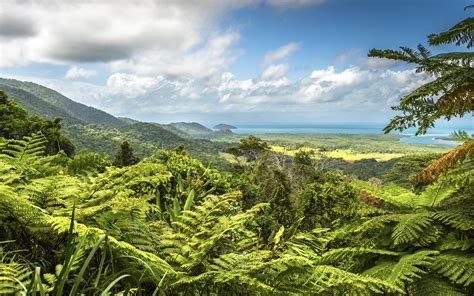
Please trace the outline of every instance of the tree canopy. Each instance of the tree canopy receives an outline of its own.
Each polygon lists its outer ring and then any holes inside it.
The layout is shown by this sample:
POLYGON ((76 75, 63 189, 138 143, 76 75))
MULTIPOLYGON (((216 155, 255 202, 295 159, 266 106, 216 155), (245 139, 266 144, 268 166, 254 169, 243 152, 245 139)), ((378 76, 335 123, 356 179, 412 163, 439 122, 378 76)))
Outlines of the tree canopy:
MULTIPOLYGON (((470 51, 449 52, 433 55, 427 48, 420 44, 416 49, 401 46, 399 50, 385 50, 373 49, 369 51, 369 56, 398 60, 418 65, 416 71, 430 75, 433 79, 402 98, 398 106, 392 108, 402 114, 394 117, 384 130, 387 133, 393 130, 404 130, 411 127, 417 128, 416 134, 424 134, 429 128, 434 126, 436 120, 442 118, 448 120, 454 117, 461 117, 472 112, 474 108, 474 53, 470 51)), ((428 37, 429 46, 437 46, 443 44, 455 44, 456 46, 469 48, 473 46, 474 18, 470 17, 458 23, 447 31, 437 34, 433 34, 428 37)))

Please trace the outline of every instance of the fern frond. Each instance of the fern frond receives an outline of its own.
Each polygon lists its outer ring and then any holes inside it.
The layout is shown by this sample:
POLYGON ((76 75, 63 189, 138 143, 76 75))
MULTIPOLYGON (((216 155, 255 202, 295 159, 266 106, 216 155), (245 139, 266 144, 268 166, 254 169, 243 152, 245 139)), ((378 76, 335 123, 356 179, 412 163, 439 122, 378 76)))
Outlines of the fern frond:
POLYGON ((31 271, 26 267, 20 264, 16 263, 6 263, 0 262, 0 294, 14 294, 24 290, 26 285, 29 284, 25 281, 31 276, 31 271))
POLYGON ((474 229, 474 215, 471 209, 459 209, 457 210, 449 210, 437 211, 433 214, 433 218, 439 221, 456 229, 466 231, 474 229))
POLYGON ((398 222, 393 229, 392 234, 393 243, 396 245, 405 244, 412 244, 416 246, 426 246, 436 241, 440 235, 439 231, 433 224, 432 214, 428 212, 424 213, 404 214, 398 215, 398 222))
POLYGON ((432 163, 421 172, 415 176, 415 181, 419 182, 424 184, 431 183, 441 174, 445 173, 451 168, 455 165, 465 160, 474 159, 474 139, 465 142, 461 145, 453 149, 437 160, 432 163))
POLYGON ((454 286, 447 281, 433 276, 424 276, 423 278, 415 282, 409 287, 410 295, 417 296, 441 296, 439 295, 448 296, 462 296, 466 294, 464 293, 454 286))
POLYGON ((474 282, 474 255, 471 253, 460 252, 456 251, 451 251, 453 252, 443 253, 437 256, 434 261, 432 267, 436 272, 443 276, 447 278, 452 282, 458 285, 462 285, 466 287, 471 286, 474 282))
POLYGON ((426 250, 422 250, 411 254, 405 255, 401 257, 397 264, 394 265, 390 274, 386 280, 397 285, 397 286, 402 287, 405 283, 409 283, 421 277, 421 275, 425 274, 427 271, 421 268, 427 268, 431 266, 433 262, 433 257, 439 253, 436 251, 426 250))
POLYGON ((398 287, 384 280, 348 272, 329 265, 321 265, 314 268, 314 273, 306 283, 311 289, 310 291, 320 295, 322 292, 349 291, 353 294, 366 295, 394 293, 403 293, 403 291, 398 287))
POLYGON ((420 278, 428 272, 428 268, 431 267, 434 260, 433 256, 437 255, 438 251, 425 250, 421 250, 414 253, 403 255, 398 261, 388 260, 381 261, 369 269, 363 272, 364 275, 372 276, 383 279, 390 283, 395 285, 400 288, 404 288, 408 284, 412 283, 420 278))
POLYGON ((336 264, 339 262, 347 261, 353 257, 364 256, 400 256, 402 253, 382 249, 362 248, 351 247, 347 248, 343 248, 333 249, 329 251, 322 254, 321 260, 322 264, 336 264))

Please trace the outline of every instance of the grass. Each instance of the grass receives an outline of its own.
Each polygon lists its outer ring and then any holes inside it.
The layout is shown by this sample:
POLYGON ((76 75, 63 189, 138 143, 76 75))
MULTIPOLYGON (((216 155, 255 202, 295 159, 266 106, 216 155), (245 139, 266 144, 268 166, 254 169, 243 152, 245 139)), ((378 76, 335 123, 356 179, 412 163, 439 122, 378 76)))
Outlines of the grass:
POLYGON ((297 152, 302 151, 312 151, 316 153, 315 158, 320 153, 328 157, 335 158, 341 158, 347 161, 354 161, 364 159, 375 159, 379 161, 385 161, 394 158, 398 158, 406 154, 398 153, 377 153, 373 152, 367 153, 356 152, 350 149, 339 149, 331 151, 321 151, 315 148, 308 148, 304 147, 299 149, 290 150, 282 146, 278 146, 272 145, 271 148, 273 151, 285 154, 290 156, 294 156, 297 152))
MULTIPOLYGON (((336 158, 341 158, 347 161, 353 161, 372 158, 383 161, 409 154, 444 153, 450 150, 453 147, 441 145, 413 144, 400 142, 401 135, 366 135, 344 134, 263 134, 257 136, 271 145, 273 151, 279 152, 288 155, 293 156, 296 152, 302 150, 319 152, 329 157, 336 158)), ((246 135, 234 135, 217 139, 214 141, 220 141, 236 143, 246 135)), ((231 157, 222 155, 227 161, 231 157)))

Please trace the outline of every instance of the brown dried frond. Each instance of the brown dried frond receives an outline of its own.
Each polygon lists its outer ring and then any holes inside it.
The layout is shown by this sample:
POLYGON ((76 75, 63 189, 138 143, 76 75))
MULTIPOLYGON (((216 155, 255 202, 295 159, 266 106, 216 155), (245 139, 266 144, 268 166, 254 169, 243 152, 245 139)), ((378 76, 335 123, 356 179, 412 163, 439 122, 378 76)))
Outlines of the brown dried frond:
POLYGON ((473 110, 474 104, 474 92, 472 89, 472 85, 465 87, 461 87, 455 90, 440 97, 436 104, 440 114, 461 114, 473 110))
POLYGON ((472 139, 467 141, 461 145, 453 149, 444 155, 440 158, 436 160, 415 176, 415 182, 422 184, 428 184, 433 182, 440 174, 445 173, 456 164, 468 159, 474 159, 474 139, 472 139))

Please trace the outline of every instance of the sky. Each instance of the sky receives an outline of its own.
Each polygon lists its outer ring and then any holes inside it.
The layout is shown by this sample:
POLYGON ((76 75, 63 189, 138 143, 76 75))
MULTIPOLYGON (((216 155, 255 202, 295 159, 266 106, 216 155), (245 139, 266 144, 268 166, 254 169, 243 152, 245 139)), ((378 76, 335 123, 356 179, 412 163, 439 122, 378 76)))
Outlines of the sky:
MULTIPOLYGON (((208 124, 223 122, 238 124, 262 123, 387 122, 393 114, 389 106, 396 105, 400 98, 433 78, 421 73, 415 73, 414 66, 390 60, 366 57, 371 48, 394 49, 400 46, 414 47, 420 43, 426 44, 427 35, 447 30, 458 21, 473 15, 474 9, 464 11, 463 7, 474 3, 466 0, 228 0, 75 0, 0 0, 0 76, 39 83, 62 93, 73 100, 101 109, 114 115, 155 122, 196 121, 208 124)), ((430 49, 433 53, 455 50, 451 45, 430 49)))

